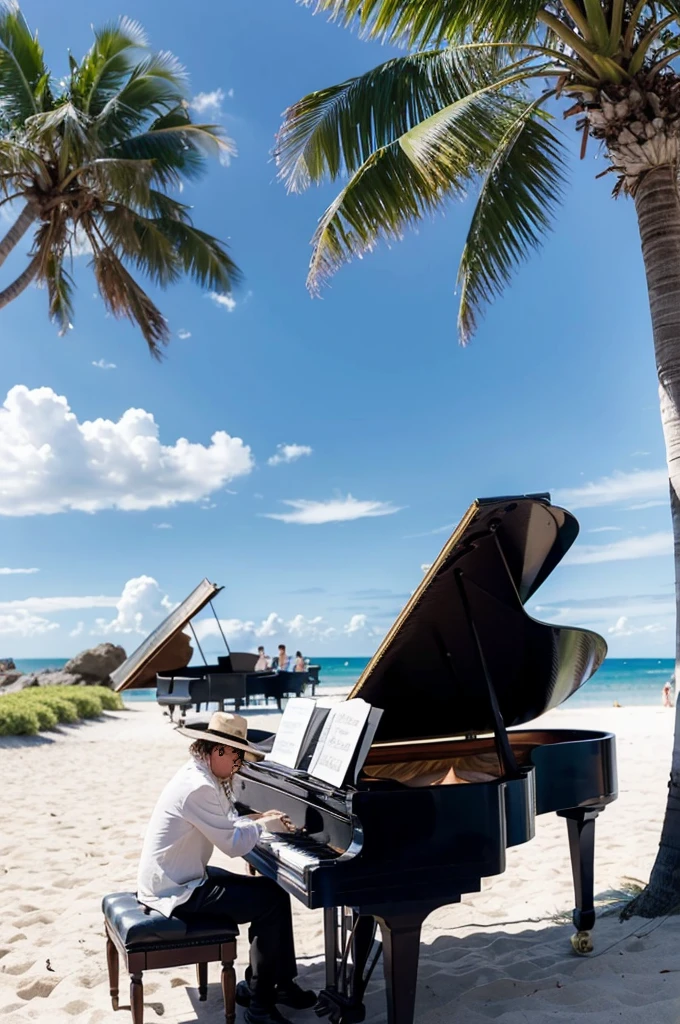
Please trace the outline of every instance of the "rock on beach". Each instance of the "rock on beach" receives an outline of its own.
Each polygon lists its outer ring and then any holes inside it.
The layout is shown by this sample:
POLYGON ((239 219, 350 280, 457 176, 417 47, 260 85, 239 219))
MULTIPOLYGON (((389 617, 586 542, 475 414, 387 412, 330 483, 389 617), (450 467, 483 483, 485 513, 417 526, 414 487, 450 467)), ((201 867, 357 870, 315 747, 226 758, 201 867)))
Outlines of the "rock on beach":
POLYGON ((127 656, 123 647, 109 643, 102 643, 93 648, 84 650, 67 662, 63 669, 55 671, 48 669, 23 675, 16 672, 8 672, 0 675, 0 694, 16 692, 32 686, 67 685, 100 685, 111 686, 110 674, 124 662, 127 656))

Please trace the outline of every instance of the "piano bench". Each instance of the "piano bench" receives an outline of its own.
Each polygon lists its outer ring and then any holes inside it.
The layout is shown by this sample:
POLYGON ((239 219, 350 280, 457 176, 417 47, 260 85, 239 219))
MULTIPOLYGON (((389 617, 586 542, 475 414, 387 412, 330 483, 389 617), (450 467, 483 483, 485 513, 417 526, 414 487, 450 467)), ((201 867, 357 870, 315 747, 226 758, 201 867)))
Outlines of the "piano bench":
POLYGON ((113 1009, 119 1009, 119 957, 123 959, 126 969, 130 975, 130 1005, 133 1024, 143 1024, 143 988, 142 975, 145 970, 165 968, 196 964, 200 1001, 207 1000, 208 962, 220 962, 222 966, 221 980, 226 1024, 235 1024, 235 974, 233 964, 236 957, 236 939, 239 930, 237 925, 225 922, 218 927, 207 925, 199 927, 189 925, 177 918, 168 918, 138 902, 135 893, 116 893, 105 896, 102 903, 107 941, 106 945, 110 992, 113 1009))

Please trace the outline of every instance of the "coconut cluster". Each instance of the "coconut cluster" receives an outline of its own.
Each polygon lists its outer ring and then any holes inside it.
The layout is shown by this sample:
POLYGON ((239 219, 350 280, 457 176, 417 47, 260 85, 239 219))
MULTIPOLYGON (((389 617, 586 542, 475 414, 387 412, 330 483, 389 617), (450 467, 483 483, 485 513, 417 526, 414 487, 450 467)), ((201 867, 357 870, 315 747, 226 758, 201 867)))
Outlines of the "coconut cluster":
POLYGON ((677 165, 680 151, 680 78, 672 71, 655 76, 651 84, 644 85, 639 82, 608 86, 600 90, 598 100, 589 99, 584 105, 585 116, 581 124, 587 125, 589 135, 604 142, 614 171, 620 175, 616 190, 634 195, 640 177, 652 168, 664 165, 677 165))

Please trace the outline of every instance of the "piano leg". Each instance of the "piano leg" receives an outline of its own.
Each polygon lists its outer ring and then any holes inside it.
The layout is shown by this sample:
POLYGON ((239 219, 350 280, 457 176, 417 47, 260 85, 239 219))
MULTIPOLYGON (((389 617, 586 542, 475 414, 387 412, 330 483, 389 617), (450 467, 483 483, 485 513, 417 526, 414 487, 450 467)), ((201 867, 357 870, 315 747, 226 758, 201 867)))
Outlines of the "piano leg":
POLYGON ((595 824, 600 808, 571 809, 558 812, 558 816, 566 818, 575 894, 575 908, 573 912, 573 922, 578 933, 571 939, 573 950, 581 955, 592 952, 593 946, 590 933, 595 923, 594 896, 594 846, 595 824))
POLYGON ((414 1017, 421 927, 425 918, 431 912, 432 906, 407 913, 399 913, 398 909, 394 912, 374 913, 382 931, 384 971, 386 984, 387 1014, 388 1024, 413 1024, 414 1017))
POLYGON ((364 994, 370 975, 379 955, 379 949, 368 970, 366 966, 374 943, 377 924, 371 915, 361 916, 347 908, 330 908, 324 910, 326 981, 325 989, 320 993, 316 1011, 319 1016, 328 1015, 332 1024, 357 1024, 365 1019, 364 994))
POLYGON ((337 919, 336 921, 337 908, 333 907, 324 908, 324 937, 325 951, 326 989, 335 989, 337 982, 337 960, 338 956, 337 941, 337 919))

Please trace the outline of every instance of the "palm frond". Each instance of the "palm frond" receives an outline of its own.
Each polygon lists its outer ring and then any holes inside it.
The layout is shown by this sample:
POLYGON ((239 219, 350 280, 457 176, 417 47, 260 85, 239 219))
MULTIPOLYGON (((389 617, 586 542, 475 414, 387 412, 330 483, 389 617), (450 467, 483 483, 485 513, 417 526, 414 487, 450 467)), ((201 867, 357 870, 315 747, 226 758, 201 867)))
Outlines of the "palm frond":
POLYGON ((504 289, 516 267, 538 246, 551 224, 553 209, 560 199, 564 180, 564 153, 562 144, 551 132, 546 115, 538 109, 541 99, 529 104, 514 102, 498 112, 498 143, 486 169, 460 262, 458 280, 461 290, 458 327, 460 340, 465 345, 474 331, 480 310, 504 289))
POLYGON ((302 191, 312 181, 320 181, 326 174, 332 179, 342 174, 355 171, 378 149, 390 143, 433 114, 481 87, 488 85, 515 59, 516 47, 496 47, 458 46, 416 53, 390 60, 365 74, 348 80, 339 85, 310 94, 288 109, 278 136, 275 154, 280 176, 287 184, 290 191, 302 191))
POLYGON ((372 249, 380 238, 400 239, 405 226, 416 222, 439 206, 447 195, 464 195, 467 187, 484 165, 493 151, 498 129, 495 116, 499 99, 492 93, 483 93, 465 97, 445 110, 445 117, 438 122, 436 137, 429 138, 424 129, 417 139, 412 134, 429 125, 427 121, 370 156, 323 215, 313 239, 313 250, 307 286, 314 292, 343 263, 372 249))
POLYGON ((202 287, 228 295, 241 279, 241 272, 231 258, 222 242, 192 225, 184 220, 163 218, 163 229, 172 240, 184 272, 202 287))
POLYGON ((43 109, 42 103, 45 99, 47 70, 44 63, 43 51, 36 37, 32 36, 18 5, 14 0, 1 0, 0 5, 0 115, 12 126, 20 125, 27 118, 43 109))
POLYGON ((47 285, 49 304, 49 315, 51 320, 57 323, 60 336, 64 336, 72 325, 73 315, 73 294, 75 287, 73 279, 64 268, 63 258, 59 258, 55 253, 51 253, 48 259, 43 279, 47 285))
POLYGON ((71 89, 74 95, 79 96, 81 108, 88 114, 96 117, 111 98, 119 92, 139 56, 139 51, 148 48, 148 40, 140 24, 124 17, 115 22, 94 30, 94 43, 72 75, 71 89))
POLYGON ((173 55, 165 52, 151 54, 136 64, 119 90, 108 99, 97 116, 96 127, 99 136, 107 145, 124 140, 134 132, 143 130, 152 118, 161 116, 185 102, 187 90, 187 79, 185 71, 173 55))
POLYGON ((364 36, 411 47, 437 46, 446 41, 457 40, 488 34, 496 38, 511 38, 517 41, 528 38, 539 10, 545 6, 545 0, 426 0, 309 0, 299 0, 304 6, 313 7, 315 12, 328 12, 331 20, 346 26, 357 26, 364 36))
POLYGON ((73 169, 63 182, 62 189, 66 189, 72 180, 77 179, 78 184, 91 190, 92 196, 97 198, 99 206, 110 198, 144 208, 149 199, 149 195, 155 172, 153 161, 102 157, 90 161, 73 169))
POLYGON ((165 229, 165 221, 161 218, 146 217, 129 207, 116 203, 100 214, 99 221, 100 230, 109 247, 120 257, 130 261, 153 281, 163 287, 175 282, 180 278, 181 266, 171 237, 165 229))
POLYGON ((10 190, 9 185, 17 185, 21 188, 30 187, 31 182, 36 179, 44 186, 48 185, 50 178, 49 172, 43 156, 30 146, 20 145, 18 142, 0 139, 0 189, 6 193, 10 190))
POLYGON ((32 115, 25 121, 23 134, 28 144, 48 152, 51 144, 54 149, 55 136, 58 140, 58 168, 60 177, 64 177, 71 166, 80 164, 90 146, 89 132, 91 120, 71 103, 67 101, 50 110, 32 115))
POLYGON ((175 220, 183 222, 190 222, 191 218, 191 208, 187 205, 180 202, 176 199, 156 189, 150 189, 144 207, 145 213, 158 217, 162 217, 168 220, 175 220))
POLYGON ((193 124, 185 106, 177 106, 166 114, 156 119, 149 129, 139 134, 134 134, 110 149, 110 155, 127 159, 152 160, 154 168, 154 178, 163 187, 177 185, 183 180, 194 180, 205 170, 205 156, 223 152, 234 152, 233 145, 223 134, 219 126, 193 124))
POLYGON ((137 324, 149 348, 150 354, 157 359, 161 358, 161 346, 168 342, 170 335, 167 321, 150 298, 132 277, 116 254, 108 247, 98 246, 96 238, 92 264, 99 291, 108 310, 117 318, 125 317, 137 324))

